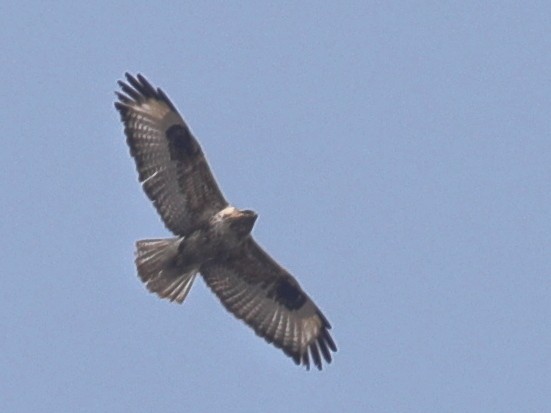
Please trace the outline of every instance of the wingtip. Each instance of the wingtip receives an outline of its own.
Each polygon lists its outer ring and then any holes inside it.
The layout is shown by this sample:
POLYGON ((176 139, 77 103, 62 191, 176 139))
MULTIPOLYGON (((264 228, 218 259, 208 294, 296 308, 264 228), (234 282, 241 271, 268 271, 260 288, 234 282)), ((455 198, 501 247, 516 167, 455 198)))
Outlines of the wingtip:
POLYGON ((125 75, 126 80, 130 82, 132 78, 133 79, 135 78, 129 73, 131 72, 125 72, 124 77, 125 75))
POLYGON ((140 73, 138 73, 137 72, 136 77, 140 82, 141 83, 143 84, 148 83, 148 82, 144 76, 140 73))
POLYGON ((125 71, 124 76, 126 80, 118 80, 117 83, 123 93, 121 98, 120 94, 117 95, 122 103, 130 103, 133 101, 139 103, 145 99, 152 98, 162 101, 170 107, 173 111, 178 112, 176 108, 166 94, 162 90, 161 88, 155 88, 142 73, 138 73, 135 75, 125 71))
POLYGON ((319 371, 323 370, 324 364, 330 364, 332 361, 332 352, 336 352, 337 348, 327 329, 324 329, 320 334, 317 339, 310 343, 303 353, 293 353, 291 352, 287 353, 297 365, 303 365, 309 371, 311 365, 315 366, 319 371))

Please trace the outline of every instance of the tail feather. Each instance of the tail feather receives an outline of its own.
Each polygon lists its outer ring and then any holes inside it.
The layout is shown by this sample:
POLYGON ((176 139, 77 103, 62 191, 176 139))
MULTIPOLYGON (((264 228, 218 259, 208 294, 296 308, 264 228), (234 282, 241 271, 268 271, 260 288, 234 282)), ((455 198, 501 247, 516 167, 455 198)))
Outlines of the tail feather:
POLYGON ((149 291, 153 292, 163 298, 182 303, 186 297, 198 272, 198 268, 179 265, 177 260, 181 238, 172 238, 168 239, 159 239, 141 240, 136 243, 137 248, 135 261, 140 279, 145 283, 149 291))

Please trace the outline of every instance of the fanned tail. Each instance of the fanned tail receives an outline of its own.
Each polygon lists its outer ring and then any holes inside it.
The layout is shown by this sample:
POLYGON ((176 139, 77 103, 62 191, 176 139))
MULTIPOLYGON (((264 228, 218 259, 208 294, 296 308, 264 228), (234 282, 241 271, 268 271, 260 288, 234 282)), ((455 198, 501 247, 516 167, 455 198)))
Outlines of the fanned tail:
POLYGON ((170 238, 168 239, 157 239, 141 240, 136 243, 137 248, 135 261, 140 279, 145 283, 149 291, 153 292, 163 298, 182 303, 186 297, 198 272, 198 268, 191 268, 178 265, 177 260, 179 246, 182 238, 170 238))

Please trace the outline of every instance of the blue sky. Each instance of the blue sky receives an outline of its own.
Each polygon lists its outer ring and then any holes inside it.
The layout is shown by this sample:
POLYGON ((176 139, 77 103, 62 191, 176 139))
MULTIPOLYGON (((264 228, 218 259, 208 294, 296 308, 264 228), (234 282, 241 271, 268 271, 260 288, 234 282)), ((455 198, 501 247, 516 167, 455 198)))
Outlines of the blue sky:
POLYGON ((0 184, 2 279, 0 294, 0 410, 7 412, 148 412, 213 411, 236 412, 428 412, 542 412, 551 405, 551 71, 551 6, 536 2, 376 2, 166 2, 161 5, 148 2, 3 2, 0 8, 0 123, 3 128, 0 184), (200 279, 182 307, 148 294, 136 275, 132 257, 136 239, 170 236, 140 188, 113 103, 116 84, 125 71, 142 73, 168 93, 195 132, 227 198, 236 206, 259 212, 254 237, 297 278, 331 321, 339 352, 324 371, 305 371, 226 312, 200 279))

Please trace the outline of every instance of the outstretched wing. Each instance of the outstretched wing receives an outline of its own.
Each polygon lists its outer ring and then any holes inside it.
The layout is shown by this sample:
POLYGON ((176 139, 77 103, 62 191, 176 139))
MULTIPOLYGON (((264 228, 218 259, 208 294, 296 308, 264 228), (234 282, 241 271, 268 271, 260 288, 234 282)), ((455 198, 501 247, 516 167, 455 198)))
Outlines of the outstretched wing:
POLYGON ((243 320, 260 336, 277 347, 293 359, 296 364, 302 364, 310 368, 310 357, 318 369, 322 369, 322 356, 328 364, 331 360, 331 351, 336 352, 336 346, 329 332, 330 324, 321 312, 289 273, 277 264, 250 236, 239 250, 222 260, 208 262, 200 267, 200 271, 207 284, 219 298, 224 306, 238 318, 243 320))
POLYGON ((126 78, 128 83, 118 81, 123 93, 117 91, 118 101, 114 104, 121 116, 131 154, 135 160, 140 181, 147 195, 153 202, 167 228, 177 235, 184 235, 197 224, 211 216, 229 204, 225 200, 210 170, 204 155, 197 141, 174 106, 161 89, 156 89, 142 76, 138 74, 136 78, 127 73, 126 78))

